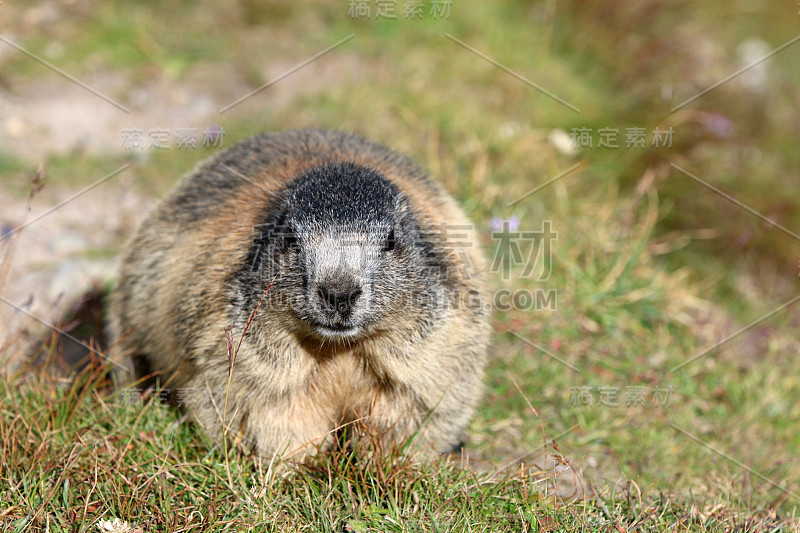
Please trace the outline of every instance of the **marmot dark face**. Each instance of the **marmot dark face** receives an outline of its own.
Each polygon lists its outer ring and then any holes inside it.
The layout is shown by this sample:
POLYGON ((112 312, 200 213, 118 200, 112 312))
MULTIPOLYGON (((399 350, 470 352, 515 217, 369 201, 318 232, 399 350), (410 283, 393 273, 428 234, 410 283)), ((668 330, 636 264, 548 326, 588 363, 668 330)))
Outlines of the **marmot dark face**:
MULTIPOLYGON (((269 236, 259 243, 263 278, 268 280, 277 275, 273 289, 276 294, 268 300, 274 305, 277 300, 296 322, 299 334, 310 335, 325 340, 356 340, 380 328, 381 320, 412 298, 422 296, 423 287, 416 287, 414 281, 423 269, 424 247, 420 241, 418 226, 409 208, 408 201, 395 185, 375 171, 348 162, 313 168, 289 183, 281 195, 275 217, 268 222, 269 236)), ((269 312, 281 312, 273 307, 269 312)))

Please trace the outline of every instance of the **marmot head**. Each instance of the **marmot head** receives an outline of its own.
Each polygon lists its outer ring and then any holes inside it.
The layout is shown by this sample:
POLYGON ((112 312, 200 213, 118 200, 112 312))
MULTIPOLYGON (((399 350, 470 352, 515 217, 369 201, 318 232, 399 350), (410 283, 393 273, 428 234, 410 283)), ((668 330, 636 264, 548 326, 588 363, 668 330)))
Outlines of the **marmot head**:
MULTIPOLYGON (((292 323, 297 334, 328 340, 354 341, 384 329, 396 329, 392 322, 402 317, 409 319, 409 306, 425 306, 424 300, 436 293, 435 251, 422 235, 407 198, 394 184, 375 170, 349 163, 335 163, 312 168, 289 183, 269 209, 269 219, 260 233, 251 265, 262 285, 275 277, 266 313, 283 313, 283 324, 292 323)), ((254 291, 248 299, 261 297, 254 291)))

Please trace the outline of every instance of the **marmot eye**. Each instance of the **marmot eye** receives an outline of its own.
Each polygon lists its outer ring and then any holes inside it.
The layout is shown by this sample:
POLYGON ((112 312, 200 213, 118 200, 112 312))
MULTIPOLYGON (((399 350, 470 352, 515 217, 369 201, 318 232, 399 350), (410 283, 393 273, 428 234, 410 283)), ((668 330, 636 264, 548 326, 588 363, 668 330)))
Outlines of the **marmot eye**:
POLYGON ((385 242, 384 247, 384 251, 390 251, 395 249, 396 244, 395 232, 393 228, 389 233, 385 242))

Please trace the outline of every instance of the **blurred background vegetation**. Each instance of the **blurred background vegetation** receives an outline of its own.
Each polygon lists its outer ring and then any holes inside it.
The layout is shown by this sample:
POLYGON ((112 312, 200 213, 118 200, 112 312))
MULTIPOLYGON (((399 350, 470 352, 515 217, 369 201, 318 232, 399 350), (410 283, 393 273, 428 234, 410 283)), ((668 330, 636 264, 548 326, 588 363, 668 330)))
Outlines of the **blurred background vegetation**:
MULTIPOLYGON (((0 136, 0 193, 24 200, 36 165, 44 163, 48 193, 87 186, 127 162, 132 166, 103 187, 152 202, 213 150, 177 148, 176 129, 222 126, 225 147, 256 132, 305 127, 328 127, 354 131, 413 157, 442 181, 482 229, 487 257, 502 255, 498 221, 511 220, 523 231, 538 231, 547 220, 557 234, 547 281, 523 276, 521 264, 493 277, 494 290, 557 290, 557 310, 526 308, 497 310, 487 393, 470 433, 469 451, 479 468, 505 467, 536 456, 546 435, 601 489, 632 479, 644 490, 668 492, 741 509, 796 513, 800 471, 800 362, 797 335, 800 306, 779 307, 795 298, 800 262, 800 53, 797 3, 738 0, 726 3, 644 0, 634 3, 541 0, 440 2, 449 12, 433 12, 434 0, 423 1, 421 14, 405 17, 408 1, 394 1, 396 19, 378 17, 378 2, 238 1, 102 2, 75 0, 0 4, 0 136), (134 151, 122 146, 125 128, 170 129, 169 148, 134 151), (129 109, 128 114, 10 45, 15 43, 129 109), (353 38, 229 109, 223 109, 352 34, 353 38), (645 405, 626 406, 626 389, 645 390, 645 405), (601 405, 601 388, 618 390, 618 406, 601 405), (644 146, 626 146, 632 127, 644 132, 644 146), (668 146, 653 145, 655 130, 671 132, 668 146), (593 145, 576 147, 572 137, 588 130, 593 145), (617 133, 610 146, 601 146, 601 131, 617 133), (575 394, 589 392, 589 406, 575 394), (704 356, 676 370, 697 353, 704 356)), ((133 228, 132 224, 111 237, 108 253, 116 251, 133 228)), ((122 216, 109 205, 109 218, 122 216)))

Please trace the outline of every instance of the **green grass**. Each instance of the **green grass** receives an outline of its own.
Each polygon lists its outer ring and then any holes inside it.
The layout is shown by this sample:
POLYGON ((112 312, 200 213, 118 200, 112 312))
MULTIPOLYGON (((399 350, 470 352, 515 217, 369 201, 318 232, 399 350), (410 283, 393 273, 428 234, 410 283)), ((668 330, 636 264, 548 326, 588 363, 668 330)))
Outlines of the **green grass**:
MULTIPOLYGON (((796 8, 770 4, 753 13, 742 3, 730 8, 649 1, 614 7, 606 2, 545 2, 454 2, 451 20, 349 20, 346 2, 319 7, 308 2, 240 3, 230 11, 211 5, 113 3, 83 13, 80 1, 67 11, 55 35, 72 41, 59 65, 76 74, 105 69, 127 72, 133 85, 147 78, 180 80, 203 68, 240 76, 243 94, 269 81, 264 65, 295 65, 353 32, 355 38, 314 65, 336 64, 335 78, 309 90, 301 85, 289 103, 276 103, 277 84, 220 117, 227 145, 260 131, 323 126, 356 131, 415 158, 442 181, 483 231, 482 246, 490 259, 507 250, 491 235, 492 219, 518 219, 522 231, 537 231, 547 219, 556 233, 549 280, 523 276, 521 263, 492 276, 493 291, 557 290, 557 309, 497 309, 486 393, 469 431, 469 466, 451 458, 425 465, 391 455, 378 460, 335 453, 296 473, 275 477, 248 457, 226 456, 174 410, 145 395, 142 406, 131 406, 109 388, 101 367, 75 377, 17 376, 0 383, 0 523, 8 529, 91 530, 100 518, 122 517, 146 531, 196 530, 607 531, 791 530, 798 527, 800 432, 798 307, 790 307, 713 347, 791 299, 796 294, 798 247, 794 239, 669 166, 676 164, 788 228, 800 233, 800 194, 795 186, 800 160, 797 113, 800 44, 780 52, 769 62, 772 84, 764 93, 751 93, 734 80, 672 114, 670 109, 739 68, 737 45, 754 35, 776 48, 796 35, 796 8), (627 128, 674 128, 673 146, 665 149, 588 149, 564 156, 547 139, 552 129, 598 128, 627 128), (534 466, 546 439, 549 451, 581 469, 600 494, 599 498, 556 500, 534 466), (446 32, 582 109, 579 115, 445 37, 446 32), (580 168, 518 202, 514 201, 580 161, 580 168), (645 405, 625 405, 629 387, 644 387, 645 405), (601 390, 617 390, 619 405, 598 405, 601 390), (711 126, 722 117, 735 127, 725 135, 711 126), (591 406, 573 400, 580 390, 589 391, 591 406), (656 392, 669 390, 669 399, 651 402, 656 392)), ((117 155, 70 154, 45 160, 46 182, 79 189, 129 161, 133 164, 116 185, 157 199, 208 153, 172 149, 139 160, 117 155)), ((16 57, 0 77, 21 86, 44 75, 41 67, 16 57)), ((36 164, 0 157, 0 175, 19 190, 36 164)), ((30 28, 19 37, 31 50, 45 48, 49 37, 30 28)))
POLYGON ((25 387, 3 380, 0 413, 2 457, 0 461, 0 496, 5 503, 0 518, 6 531, 93 531, 100 520, 122 517, 141 531, 304 531, 310 526, 319 531, 542 531, 602 530, 612 524, 619 528, 638 527, 651 532, 677 526, 678 530, 717 531, 721 527, 742 526, 780 529, 783 521, 768 513, 746 514, 689 502, 667 493, 647 497, 631 482, 605 491, 598 498, 561 500, 544 489, 555 473, 531 467, 498 472, 474 468, 453 457, 422 465, 396 453, 368 454, 333 452, 307 466, 278 475, 271 466, 231 452, 228 456, 156 397, 114 393, 102 367, 87 368, 68 384, 43 375, 29 380, 25 387))

